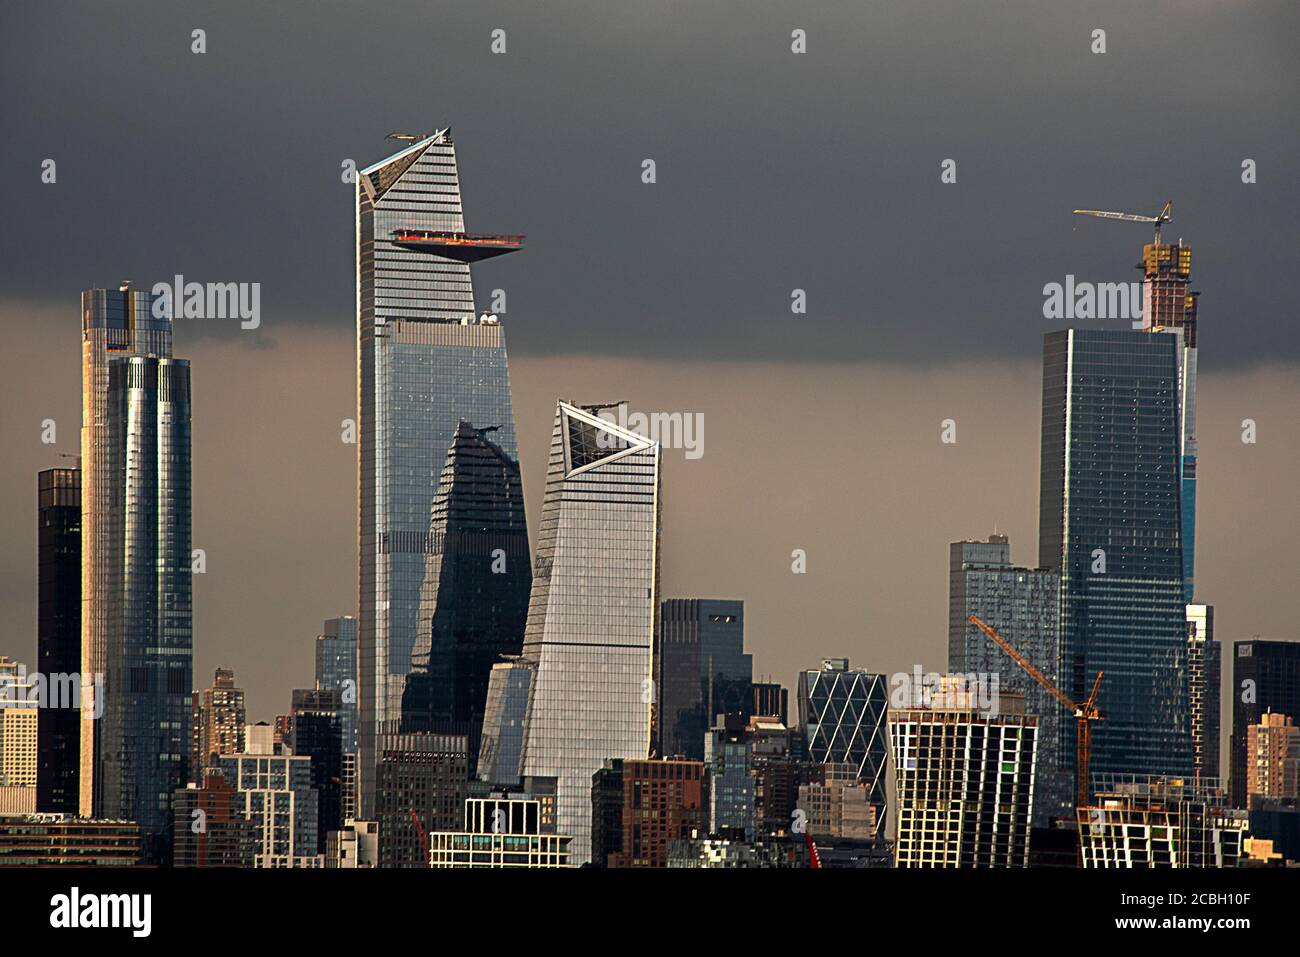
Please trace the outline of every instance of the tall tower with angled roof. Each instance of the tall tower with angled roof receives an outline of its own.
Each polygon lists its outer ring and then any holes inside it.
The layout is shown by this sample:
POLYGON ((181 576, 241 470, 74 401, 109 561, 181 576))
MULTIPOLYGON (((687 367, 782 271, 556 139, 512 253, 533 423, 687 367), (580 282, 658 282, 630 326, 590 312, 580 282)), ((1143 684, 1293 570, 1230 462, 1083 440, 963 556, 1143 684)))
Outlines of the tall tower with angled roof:
POLYGON ((557 779, 557 832, 572 835, 571 860, 575 866, 588 862, 591 850, 592 776, 609 759, 644 759, 648 756, 653 698, 652 663, 658 601, 658 558, 661 454, 659 444, 617 426, 587 409, 561 401, 556 411, 523 654, 537 665, 524 735, 522 776, 557 779))
MULTIPOLYGON (((438 555, 445 539, 430 528, 433 500, 461 419, 480 429, 495 427, 493 442, 510 461, 518 458, 503 327, 495 316, 476 316, 470 263, 520 248, 522 236, 476 236, 465 232, 455 147, 447 129, 425 137, 359 173, 356 186, 358 376, 359 599, 358 606, 358 744, 362 816, 373 815, 377 732, 397 730, 419 628, 422 586, 430 558, 438 555)), ((526 559, 508 559, 506 575, 518 578, 526 591, 532 576, 526 559)))

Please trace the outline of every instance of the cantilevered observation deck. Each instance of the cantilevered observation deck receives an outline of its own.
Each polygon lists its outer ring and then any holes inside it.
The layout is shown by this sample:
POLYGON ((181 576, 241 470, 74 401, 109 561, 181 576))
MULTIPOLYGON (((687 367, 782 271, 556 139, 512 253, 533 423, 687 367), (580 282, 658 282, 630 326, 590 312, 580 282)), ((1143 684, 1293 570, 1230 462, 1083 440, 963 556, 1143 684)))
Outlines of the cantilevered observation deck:
POLYGON ((392 232, 392 243, 402 248, 436 255, 464 263, 473 263, 521 249, 525 239, 523 235, 489 234, 474 234, 454 231, 398 229, 392 232))

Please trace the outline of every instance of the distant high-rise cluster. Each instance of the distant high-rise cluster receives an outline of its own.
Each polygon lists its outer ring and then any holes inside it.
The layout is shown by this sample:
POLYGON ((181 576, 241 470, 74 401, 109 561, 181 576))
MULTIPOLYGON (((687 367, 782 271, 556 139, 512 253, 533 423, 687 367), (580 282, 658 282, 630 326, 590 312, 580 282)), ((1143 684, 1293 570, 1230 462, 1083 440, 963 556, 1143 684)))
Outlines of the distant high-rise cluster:
POLYGON ((324 621, 314 643, 314 672, 268 720, 251 720, 233 668, 216 668, 209 688, 193 681, 193 575, 190 363, 174 357, 167 303, 128 285, 82 293, 82 424, 79 457, 37 476, 38 673, 0 657, 0 865, 167 865, 198 868, 381 868, 1202 867, 1300 860, 1300 643, 1249 639, 1234 643, 1228 787, 1220 779, 1221 657, 1213 606, 1193 602, 1196 489, 1197 297, 1189 288, 1191 247, 1157 241, 1144 247, 1141 327, 1049 331, 1043 342, 1037 563, 1014 565, 1007 535, 949 543, 946 671, 893 673, 810 651, 790 687, 756 675, 745 637, 763 629, 742 599, 662 596, 666 442, 621 423, 624 403, 555 402, 543 495, 530 548, 505 340, 503 291, 480 313, 473 285, 473 264, 522 248, 523 236, 466 233, 455 144, 444 131, 396 135, 406 146, 356 174, 357 468, 357 607, 324 621))

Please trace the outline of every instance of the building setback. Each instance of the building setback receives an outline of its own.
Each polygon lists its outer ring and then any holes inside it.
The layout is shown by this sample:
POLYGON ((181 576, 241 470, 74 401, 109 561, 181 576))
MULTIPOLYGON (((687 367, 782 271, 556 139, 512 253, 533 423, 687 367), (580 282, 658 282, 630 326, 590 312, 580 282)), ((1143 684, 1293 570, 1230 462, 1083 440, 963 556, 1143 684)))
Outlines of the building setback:
MULTIPOLYGON (((495 426, 491 441, 512 462, 518 459, 503 326, 497 316, 477 316, 470 263, 519 248, 523 237, 478 237, 465 233, 455 146, 447 130, 417 139, 406 148, 359 172, 356 179, 359 535, 358 672, 358 768, 362 817, 372 818, 376 792, 377 734, 401 731, 402 705, 423 619, 441 622, 425 583, 429 565, 447 541, 429 524, 440 479, 462 419, 481 431, 495 426)), ((528 590, 531 570, 526 560, 509 560, 495 588, 528 590)), ((485 687, 492 659, 472 654, 453 666, 467 668, 468 687, 485 687)), ((434 601, 449 608, 470 607, 483 596, 453 594, 460 586, 439 580, 434 601)), ((520 635, 497 634, 471 643, 517 652, 520 635)), ((487 619, 505 625, 510 615, 488 614, 487 619)), ((457 547, 457 554, 470 558, 474 551, 457 547)))
POLYGON ((46 677, 46 699, 38 716, 38 766, 36 808, 41 813, 77 813, 79 804, 80 718, 79 714, 81 637, 81 472, 79 468, 50 468, 38 473, 38 597, 37 668, 46 677))

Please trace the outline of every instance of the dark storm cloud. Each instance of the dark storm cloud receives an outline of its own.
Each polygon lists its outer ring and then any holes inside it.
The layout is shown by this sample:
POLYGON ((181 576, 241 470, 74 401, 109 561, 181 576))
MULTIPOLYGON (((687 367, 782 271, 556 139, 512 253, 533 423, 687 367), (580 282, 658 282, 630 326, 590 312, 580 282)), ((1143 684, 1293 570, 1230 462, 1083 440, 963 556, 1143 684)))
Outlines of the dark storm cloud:
POLYGON ((1132 280, 1146 227, 1073 219, 1075 206, 1153 212, 1167 197, 1175 200, 1174 235, 1192 242, 1202 303, 1204 367, 1300 357, 1290 274, 1295 253, 1297 80, 1294 3, 1098 2, 1083 10, 1038 2, 746 3, 55 3, 8 6, 0 35, 6 222, 0 252, 0 279, 7 299, 72 307, 84 285, 169 278, 261 282, 264 331, 283 349, 314 326, 343 331, 353 323, 351 192, 339 179, 344 159, 367 164, 386 153, 385 132, 451 125, 460 148, 469 229, 528 233, 526 251, 478 270, 478 294, 507 289, 515 355, 595 353, 675 357, 897 361, 989 356, 1033 358, 1040 350, 1042 286, 1070 274, 1097 281, 1132 280), (808 316, 790 316, 791 289, 807 289, 808 316), (939 184, 942 159, 958 160, 958 184, 939 184), (58 184, 40 184, 40 161, 57 159, 58 184), (807 30, 808 54, 790 53, 790 30, 807 30), (1259 184, 1240 183, 1240 162, 1257 160, 1259 184), (190 31, 207 30, 207 54, 190 53, 190 31), (493 28, 506 30, 507 54, 488 52, 493 28), (1106 29, 1108 53, 1089 51, 1092 29, 1106 29), (640 183, 642 159, 656 160, 658 183, 640 183))

